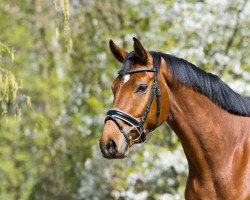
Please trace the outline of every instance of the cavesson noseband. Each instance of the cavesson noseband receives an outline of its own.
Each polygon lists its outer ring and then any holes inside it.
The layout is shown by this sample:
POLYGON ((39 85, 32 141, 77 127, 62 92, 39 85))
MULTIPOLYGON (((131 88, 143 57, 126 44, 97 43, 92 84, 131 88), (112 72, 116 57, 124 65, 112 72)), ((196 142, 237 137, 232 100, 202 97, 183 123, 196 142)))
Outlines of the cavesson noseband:
POLYGON ((153 68, 145 67, 137 68, 126 71, 124 75, 137 73, 142 72, 153 72, 154 74, 154 79, 153 84, 151 88, 151 92, 147 107, 139 122, 136 118, 129 114, 121 110, 117 109, 110 109, 107 113, 107 115, 105 119, 105 123, 107 120, 111 120, 116 124, 120 131, 124 136, 128 144, 130 140, 135 143, 140 143, 145 141, 146 137, 146 131, 143 125, 145 125, 144 124, 146 120, 152 104, 155 96, 156 96, 157 106, 156 119, 156 123, 155 128, 149 131, 153 131, 156 128, 158 124, 158 119, 160 115, 160 90, 158 82, 158 74, 159 68, 161 61, 161 53, 151 52, 153 59, 153 68), (119 123, 119 122, 117 119, 119 119, 127 123, 137 130, 139 134, 138 138, 132 139, 125 133, 123 126, 119 123))

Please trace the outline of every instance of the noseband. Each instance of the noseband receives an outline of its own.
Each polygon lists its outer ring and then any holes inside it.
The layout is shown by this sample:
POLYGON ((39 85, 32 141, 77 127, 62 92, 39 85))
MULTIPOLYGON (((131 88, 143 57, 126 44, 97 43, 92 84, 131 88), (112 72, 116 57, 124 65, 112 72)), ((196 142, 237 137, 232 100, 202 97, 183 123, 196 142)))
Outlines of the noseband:
POLYGON ((139 122, 136 118, 129 114, 121 110, 117 109, 110 109, 107 113, 107 117, 106 115, 105 122, 111 120, 116 124, 120 131, 124 136, 127 142, 131 141, 135 143, 140 143, 145 141, 146 139, 146 131, 143 125, 145 125, 144 124, 146 120, 152 104, 155 96, 156 96, 157 106, 156 119, 156 123, 155 127, 151 130, 149 131, 152 131, 157 127, 158 123, 158 119, 160 115, 160 90, 158 82, 158 74, 159 68, 161 61, 161 54, 153 52, 151 52, 153 59, 153 64, 154 68, 145 67, 133 69, 128 70, 124 75, 137 73, 144 72, 153 72, 154 74, 154 79, 153 84, 151 88, 151 92, 147 107, 139 122), (119 122, 117 119, 119 119, 127 123, 137 130, 136 131, 140 134, 137 138, 133 139, 126 134, 123 127, 119 122))

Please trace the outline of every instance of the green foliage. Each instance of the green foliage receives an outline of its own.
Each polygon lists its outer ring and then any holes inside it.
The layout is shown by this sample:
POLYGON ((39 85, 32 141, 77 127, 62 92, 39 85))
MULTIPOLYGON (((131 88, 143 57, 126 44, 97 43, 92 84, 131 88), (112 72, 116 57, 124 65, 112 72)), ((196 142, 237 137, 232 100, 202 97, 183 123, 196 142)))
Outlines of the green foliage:
POLYGON ((250 93, 246 83, 250 83, 249 54, 250 26, 247 0, 238 0, 233 2, 189 1, 151 1, 147 0, 105 1, 73 1, 65 0, 43 1, 13 1, 1 0, 0 5, 0 116, 0 199, 60 200, 79 199, 182 199, 187 173, 187 165, 177 137, 171 131, 169 127, 161 127, 148 136, 147 142, 131 149, 130 156, 124 160, 112 161, 102 158, 98 145, 98 139, 102 129, 104 117, 112 102, 111 83, 116 76, 120 65, 112 56, 108 48, 108 42, 111 38, 128 50, 132 50, 132 36, 137 36, 148 49, 166 51, 189 60, 208 70, 220 75, 238 91, 242 93, 250 93))
POLYGON ((1 103, 0 112, 2 116, 8 112, 8 105, 16 99, 17 92, 19 88, 19 86, 16 80, 14 75, 9 71, 6 71, 2 69, 0 69, 1 70, 0 75, 0 99, 1 103))
POLYGON ((15 102, 18 90, 19 90, 21 86, 16 79, 13 73, 10 71, 6 69, 6 65, 13 63, 14 59, 14 52, 9 47, 4 44, 0 42, 0 56, 1 60, 0 65, 0 116, 2 116, 8 114, 16 114, 20 115, 20 111, 18 106, 15 102))

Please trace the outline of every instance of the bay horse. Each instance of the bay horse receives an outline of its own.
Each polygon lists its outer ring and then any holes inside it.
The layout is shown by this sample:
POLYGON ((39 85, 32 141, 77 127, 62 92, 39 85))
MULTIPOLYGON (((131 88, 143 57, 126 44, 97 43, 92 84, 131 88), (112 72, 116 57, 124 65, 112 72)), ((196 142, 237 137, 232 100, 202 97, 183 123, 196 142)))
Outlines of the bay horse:
POLYGON ((110 39, 110 49, 114 56, 122 65, 119 75, 112 83, 112 89, 114 96, 112 109, 108 111, 100 141, 101 152, 105 158, 112 159, 123 158, 127 156, 131 146, 144 141, 147 134, 165 122, 172 128, 180 140, 189 165, 189 172, 185 192, 185 198, 193 200, 209 200, 216 199, 237 200, 250 199, 250 98, 242 96, 235 92, 217 76, 206 72, 185 60, 171 55, 159 52, 147 51, 137 39, 133 37, 134 43, 134 51, 128 53, 123 49, 119 47, 110 39))

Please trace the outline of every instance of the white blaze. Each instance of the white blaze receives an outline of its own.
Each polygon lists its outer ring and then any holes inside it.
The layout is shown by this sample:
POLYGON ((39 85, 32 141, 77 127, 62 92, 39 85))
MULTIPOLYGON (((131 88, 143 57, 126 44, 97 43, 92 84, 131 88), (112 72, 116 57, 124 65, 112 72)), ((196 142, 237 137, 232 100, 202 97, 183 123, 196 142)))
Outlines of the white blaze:
POLYGON ((130 79, 130 75, 125 75, 124 78, 124 84, 130 79))

